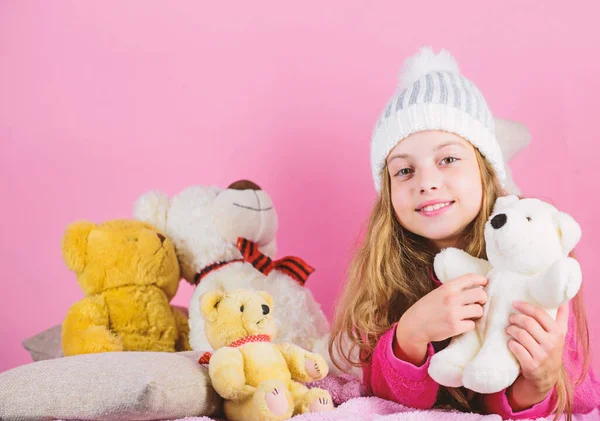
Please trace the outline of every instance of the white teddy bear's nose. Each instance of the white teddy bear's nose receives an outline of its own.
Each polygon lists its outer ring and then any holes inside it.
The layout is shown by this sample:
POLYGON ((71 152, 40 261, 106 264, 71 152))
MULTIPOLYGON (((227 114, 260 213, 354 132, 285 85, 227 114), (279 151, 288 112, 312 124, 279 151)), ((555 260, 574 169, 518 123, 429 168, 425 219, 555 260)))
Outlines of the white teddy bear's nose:
POLYGON ((495 216, 491 219, 491 224, 494 229, 498 229, 505 225, 506 221, 507 223, 507 218, 506 214, 499 214, 495 216))

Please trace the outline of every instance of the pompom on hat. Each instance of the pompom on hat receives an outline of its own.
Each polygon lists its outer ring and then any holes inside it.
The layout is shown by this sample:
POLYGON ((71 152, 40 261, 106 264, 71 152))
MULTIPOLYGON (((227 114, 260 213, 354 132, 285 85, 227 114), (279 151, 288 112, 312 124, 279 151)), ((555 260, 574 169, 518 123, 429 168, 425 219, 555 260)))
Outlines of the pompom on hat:
POLYGON ((441 130, 456 134, 468 141, 491 163, 502 186, 505 184, 506 174, 502 153, 495 135, 494 119, 482 94, 472 82, 460 74, 457 62, 448 51, 442 50, 436 55, 430 46, 425 46, 414 56, 407 58, 399 77, 399 83, 395 93, 386 105, 374 129, 371 142, 371 167, 376 189, 379 193, 381 189, 381 173, 388 155, 397 143, 413 133, 426 130, 441 130))

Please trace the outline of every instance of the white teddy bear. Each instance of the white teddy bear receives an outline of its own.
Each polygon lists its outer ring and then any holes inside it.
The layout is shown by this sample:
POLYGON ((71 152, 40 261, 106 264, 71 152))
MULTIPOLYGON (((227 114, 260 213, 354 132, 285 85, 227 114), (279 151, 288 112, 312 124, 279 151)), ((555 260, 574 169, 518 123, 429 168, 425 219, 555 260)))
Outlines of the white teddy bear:
POLYGON ((153 191, 144 194, 136 202, 134 209, 135 218, 151 223, 164 231, 174 244, 180 263, 183 277, 189 282, 197 286, 191 297, 189 306, 190 344, 193 350, 212 350, 204 331, 204 320, 200 311, 200 295, 212 290, 254 289, 269 291, 276 303, 277 342, 290 342, 309 350, 329 332, 329 324, 320 306, 314 299, 309 289, 302 286, 285 271, 272 270, 266 275, 257 270, 252 264, 244 260, 238 245, 238 238, 243 238, 254 243, 267 258, 273 258, 276 252, 277 215, 270 196, 251 181, 241 180, 224 189, 213 187, 196 186, 188 187, 172 198, 161 192, 153 191))
POLYGON ((538 199, 520 199, 515 195, 497 198, 493 212, 484 229, 488 261, 476 258, 459 249, 449 248, 441 251, 434 259, 434 270, 439 280, 444 283, 468 273, 476 273, 488 277, 486 289, 488 297, 483 316, 477 320, 475 330, 453 338, 448 347, 432 357, 428 371, 432 378, 441 385, 452 387, 462 386, 479 393, 495 393, 508 387, 516 380, 520 371, 519 363, 507 346, 509 338, 505 332, 510 314, 516 312, 512 304, 516 300, 528 302, 543 308, 555 319, 558 307, 572 299, 578 292, 583 279, 579 263, 568 255, 580 240, 581 230, 577 222, 569 215, 538 199))

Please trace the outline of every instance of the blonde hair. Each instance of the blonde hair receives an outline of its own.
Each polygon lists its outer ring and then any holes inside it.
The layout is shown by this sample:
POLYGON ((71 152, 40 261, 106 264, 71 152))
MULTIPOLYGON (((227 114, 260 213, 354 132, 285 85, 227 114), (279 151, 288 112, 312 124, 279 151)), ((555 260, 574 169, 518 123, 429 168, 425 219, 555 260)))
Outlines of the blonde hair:
MULTIPOLYGON (((406 310, 435 287, 430 278, 430 272, 435 254, 427 240, 403 228, 396 218, 391 199, 391 183, 387 167, 382 168, 382 188, 372 210, 362 242, 358 248, 349 268, 346 284, 336 304, 329 349, 334 364, 341 370, 348 365, 359 367, 364 363, 369 363, 379 337, 395 324, 406 310), (351 357, 358 354, 358 359, 351 357)), ((466 229, 458 246, 473 256, 486 259, 484 228, 497 198, 507 194, 500 185, 492 167, 476 148, 475 150, 483 187, 481 208, 479 213, 466 229)), ((577 323, 577 336, 584 359, 584 368, 578 381, 583 381, 589 365, 589 337, 581 291, 572 302, 577 323)), ((437 406, 468 410, 479 410, 473 407, 474 394, 462 389, 441 388, 443 393, 438 396, 437 406)), ((571 420, 572 394, 572 384, 563 366, 556 388, 557 404, 556 409, 557 417, 565 412, 571 420)))

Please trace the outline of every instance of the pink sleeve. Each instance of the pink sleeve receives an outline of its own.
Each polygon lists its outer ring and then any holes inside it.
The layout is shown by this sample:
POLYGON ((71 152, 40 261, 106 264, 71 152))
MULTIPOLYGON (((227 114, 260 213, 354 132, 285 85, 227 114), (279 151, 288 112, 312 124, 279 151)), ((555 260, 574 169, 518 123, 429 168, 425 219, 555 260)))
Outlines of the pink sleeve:
POLYGON ((509 404, 505 389, 496 393, 487 395, 483 395, 484 408, 488 414, 498 414, 504 419, 534 419, 546 417, 552 413, 555 406, 554 393, 549 393, 547 397, 542 401, 527 409, 515 412, 509 404))
POLYGON ((372 394, 379 397, 397 402, 406 406, 422 409, 428 409, 433 407, 435 403, 439 386, 427 373, 431 357, 434 353, 432 345, 428 346, 428 357, 425 363, 419 367, 399 359, 393 354, 393 340, 395 340, 395 324, 389 331, 382 335, 373 353, 371 363, 363 366, 363 381, 372 394))
MULTIPOLYGON (((587 372, 585 377, 581 383, 575 386, 573 396, 573 413, 587 413, 600 406, 600 383, 596 377, 591 367, 590 367, 587 372)), ((581 374, 583 366, 583 358, 581 348, 577 345, 576 331, 577 327, 572 307, 571 308, 568 330, 566 340, 563 357, 564 365, 572 382, 576 382, 579 378, 581 374)))

